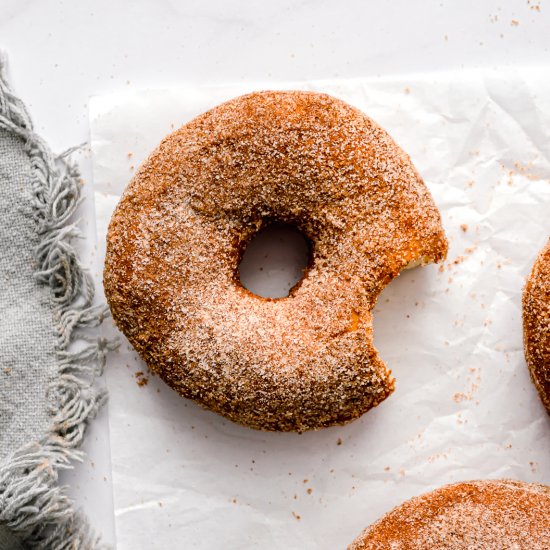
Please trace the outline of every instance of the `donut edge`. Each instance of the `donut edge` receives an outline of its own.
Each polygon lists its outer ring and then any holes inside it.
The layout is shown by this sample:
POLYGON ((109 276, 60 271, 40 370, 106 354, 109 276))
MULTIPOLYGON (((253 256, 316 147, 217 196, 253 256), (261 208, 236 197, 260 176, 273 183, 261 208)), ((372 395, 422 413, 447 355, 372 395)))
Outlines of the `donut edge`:
POLYGON ((523 291, 522 304, 523 337, 524 353, 530 376, 549 415, 550 415, 550 364, 547 360, 550 355, 550 301, 544 298, 544 293, 550 294, 550 239, 537 256, 523 291))
POLYGON ((448 497, 447 493, 452 492, 451 496, 455 497, 450 503, 459 503, 461 490, 468 495, 475 491, 479 492, 504 489, 515 490, 520 490, 524 493, 541 494, 547 496, 549 512, 550 514, 550 486, 538 483, 532 483, 506 478, 501 479, 471 480, 444 485, 431 491, 426 492, 406 500, 394 507, 360 533, 347 548, 347 550, 387 550, 391 548, 397 550, 406 550, 419 547, 409 545, 409 540, 399 541, 399 546, 394 546, 391 540, 382 545, 379 540, 367 540, 367 537, 376 536, 377 530, 391 527, 391 522, 395 522, 395 527, 399 528, 399 524, 416 521, 407 514, 416 507, 425 506, 438 497, 448 497))

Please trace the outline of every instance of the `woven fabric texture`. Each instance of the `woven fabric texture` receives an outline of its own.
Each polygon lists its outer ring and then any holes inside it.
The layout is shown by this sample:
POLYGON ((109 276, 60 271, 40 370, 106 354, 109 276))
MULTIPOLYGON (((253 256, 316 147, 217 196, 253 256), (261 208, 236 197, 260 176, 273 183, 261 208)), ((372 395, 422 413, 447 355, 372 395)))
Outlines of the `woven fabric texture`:
POLYGON ((105 390, 96 384, 104 363, 105 353, 113 348, 113 344, 94 333, 107 312, 105 305, 95 305, 93 282, 81 265, 72 241, 80 234, 72 219, 80 201, 80 178, 77 168, 65 155, 54 157, 46 144, 33 130, 30 118, 23 104, 9 88, 5 73, 5 60, 0 57, 0 550, 94 550, 101 547, 98 537, 58 483, 58 471, 83 458, 79 450, 87 424, 106 400, 105 390))

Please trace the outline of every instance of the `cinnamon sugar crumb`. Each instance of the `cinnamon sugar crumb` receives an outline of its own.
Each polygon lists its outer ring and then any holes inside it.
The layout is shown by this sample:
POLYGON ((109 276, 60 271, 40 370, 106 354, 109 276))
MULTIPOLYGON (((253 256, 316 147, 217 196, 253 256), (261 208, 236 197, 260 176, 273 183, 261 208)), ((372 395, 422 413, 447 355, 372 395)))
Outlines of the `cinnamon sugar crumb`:
POLYGON ((141 387, 147 385, 149 380, 146 376, 142 371, 137 371, 134 376, 137 380, 137 385, 141 387))
POLYGON ((453 400, 457 403, 459 403, 465 400, 468 400, 472 398, 468 397, 465 393, 461 392, 455 392, 457 393, 453 394, 453 400))

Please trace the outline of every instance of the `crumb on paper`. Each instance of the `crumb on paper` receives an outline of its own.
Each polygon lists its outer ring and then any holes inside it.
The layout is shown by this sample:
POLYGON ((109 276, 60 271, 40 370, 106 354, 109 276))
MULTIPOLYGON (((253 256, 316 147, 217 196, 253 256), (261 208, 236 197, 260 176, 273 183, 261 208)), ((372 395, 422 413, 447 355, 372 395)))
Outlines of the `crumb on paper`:
POLYGON ((470 385, 466 391, 454 393, 452 398, 456 403, 460 403, 464 401, 472 401, 476 392, 479 388, 481 383, 481 378, 480 369, 475 367, 470 367, 468 370, 467 383, 470 385))
POLYGON ((137 381, 137 385, 141 387, 142 387, 148 384, 149 379, 147 377, 143 372, 144 371, 137 371, 134 375, 137 381))
POLYGON ((464 223, 460 225, 460 227, 463 232, 467 232, 468 230, 468 225, 464 223))
POLYGON ((463 401, 471 399, 464 393, 462 392, 457 392, 453 394, 453 400, 457 403, 459 403, 463 401))
POLYGON ((460 414, 457 417, 457 423, 458 425, 462 425, 467 423, 467 420, 463 419, 460 414))
POLYGON ((340 438, 338 438, 336 443, 338 446, 342 445, 342 439, 340 438))
POLYGON ((445 452, 439 452, 429 456, 427 459, 428 463, 432 463, 436 461, 436 460, 445 459, 445 460, 448 458, 448 454, 445 452))
POLYGON ((297 512, 292 511, 292 515, 294 516, 296 520, 300 521, 301 520, 301 516, 296 513, 297 512))
POLYGON ((416 444, 423 441, 425 430, 421 430, 411 437, 407 441, 411 448, 415 448, 416 444))
POLYGON ((304 479, 303 482, 305 484, 309 482, 309 479, 304 479))
POLYGON ((389 472, 391 468, 389 467, 391 466, 386 466, 384 469, 385 472, 389 472))
POLYGON ((455 265, 457 265, 461 263, 465 260, 465 257, 463 256, 458 256, 451 262, 455 265))
POLYGON ((511 26, 519 26, 519 21, 514 19, 512 20, 511 21, 511 26))
POLYGON ((128 151, 127 156, 129 159, 132 158, 134 153, 133 152, 129 152, 128 151))
POLYGON ((313 490, 312 488, 308 488, 307 490, 307 494, 310 495, 312 494, 313 490))
POLYGON ((407 95, 411 93, 411 89, 409 87, 405 87, 404 89, 404 93, 407 94, 407 95))
POLYGON ((536 170, 532 161, 525 163, 517 161, 513 163, 513 167, 512 169, 507 166, 503 163, 500 163, 502 169, 505 173, 507 178, 507 182, 509 186, 514 185, 514 176, 522 176, 526 178, 531 181, 537 180, 541 178, 541 176, 536 170))

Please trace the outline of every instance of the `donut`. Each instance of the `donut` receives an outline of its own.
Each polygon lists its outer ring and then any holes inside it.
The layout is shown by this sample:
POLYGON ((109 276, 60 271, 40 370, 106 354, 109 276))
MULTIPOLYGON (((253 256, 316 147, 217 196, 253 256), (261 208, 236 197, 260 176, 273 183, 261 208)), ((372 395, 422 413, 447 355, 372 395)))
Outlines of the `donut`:
POLYGON ((538 391, 546 410, 550 415, 550 238, 545 247, 538 255, 524 289, 522 302, 523 308, 523 329, 525 357, 533 381, 538 391))
POLYGON ((448 248, 439 213, 430 194, 410 160, 385 131, 357 109, 328 95, 301 91, 265 91, 239 97, 213 108, 169 135, 139 168, 115 209, 108 230, 103 286, 115 322, 150 368, 178 393, 236 422, 257 429, 298 432, 349 422, 386 399, 394 389, 394 380, 372 344, 372 309, 381 290, 407 266, 442 261, 448 248), (311 259, 307 272, 286 298, 264 299, 242 287, 237 269, 245 247, 258 231, 272 223, 289 224, 299 229, 310 243, 311 259))
POLYGON ((388 513, 368 528, 349 546, 347 550, 471 550, 494 550, 513 549, 548 550, 550 542, 550 486, 509 480, 486 480, 465 482, 445 486, 434 491, 408 500, 388 513))

